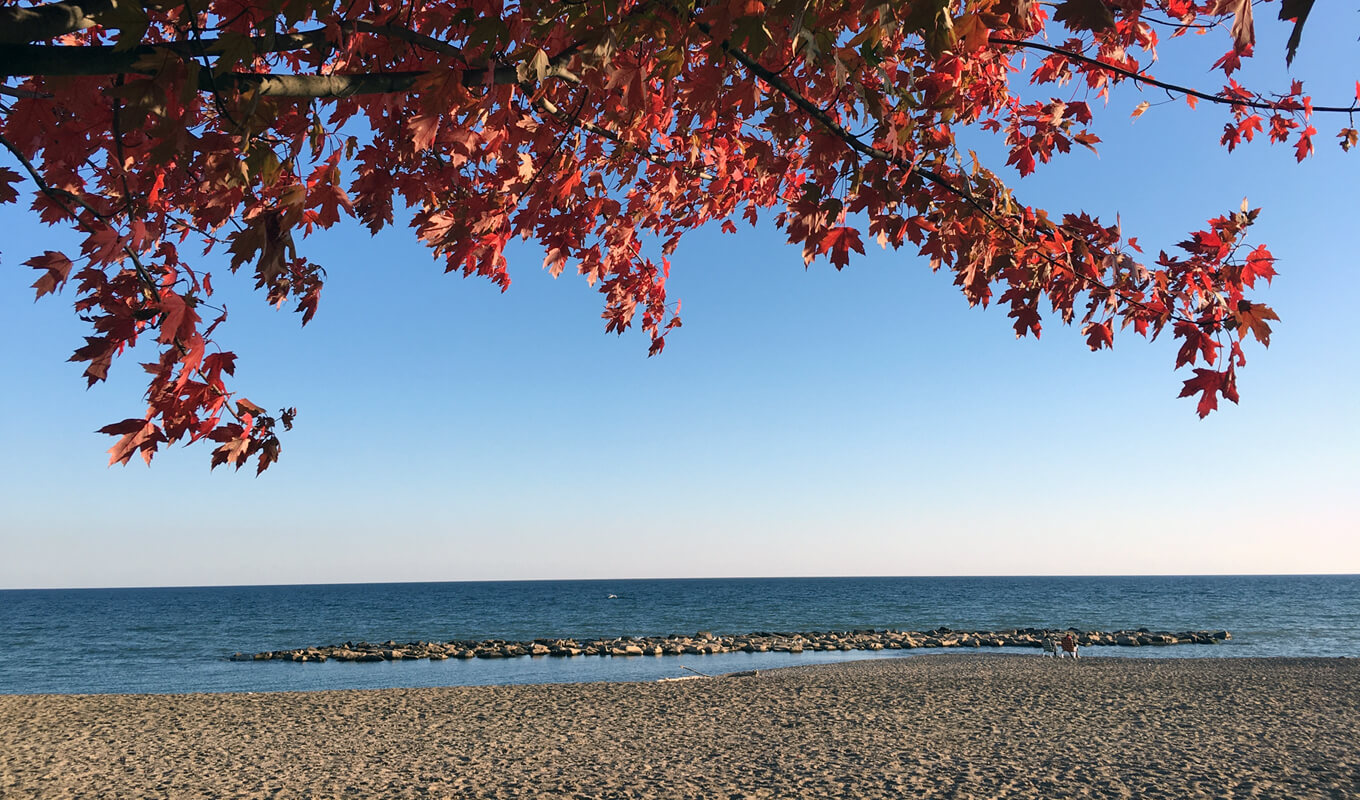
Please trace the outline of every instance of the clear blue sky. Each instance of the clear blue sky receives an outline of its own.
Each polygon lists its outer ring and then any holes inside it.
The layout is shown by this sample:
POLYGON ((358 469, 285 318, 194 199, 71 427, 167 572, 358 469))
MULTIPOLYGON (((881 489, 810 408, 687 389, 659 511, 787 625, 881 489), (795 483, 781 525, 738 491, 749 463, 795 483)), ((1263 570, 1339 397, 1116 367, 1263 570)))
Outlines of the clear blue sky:
MULTIPOLYGON (((540 271, 541 253, 522 245, 511 254, 513 288, 503 296, 487 283, 444 275, 404 227, 372 239, 356 227, 312 237, 303 247, 330 271, 319 314, 306 329, 215 269, 232 314, 220 342, 240 355, 237 389, 270 409, 295 404, 301 413, 279 464, 257 479, 251 470, 208 472, 206 448, 170 449, 148 467, 107 468, 102 424, 142 414, 140 368, 124 357, 109 383, 84 391, 79 366, 65 361, 84 333, 65 296, 33 303, 26 257, 71 241, 10 205, 0 213, 0 588, 30 587, 583 577, 1360 572, 1360 406, 1354 293, 1358 155, 1344 156, 1334 142, 1340 120, 1319 118, 1318 156, 1296 166, 1290 148, 1253 145, 1230 155, 1216 145, 1224 114, 1174 101, 1131 121, 1127 113, 1146 95, 1122 91, 1098 118, 1101 155, 1078 152, 1019 184, 1026 202, 1115 217, 1153 253, 1247 198, 1266 209, 1252 234, 1279 257, 1276 284, 1260 296, 1282 315, 1271 350, 1252 349, 1241 379, 1242 402, 1201 421, 1179 392, 1172 339, 1117 338, 1115 351, 1089 354, 1078 331, 1049 324, 1043 340, 1015 340, 1003 310, 969 309, 960 294, 913 253, 871 251, 840 274, 821 262, 808 271, 774 228, 693 234, 675 256, 671 292, 684 300, 684 324, 661 357, 647 359, 645 337, 605 335, 597 293, 569 274, 555 281, 540 271)), ((1319 102, 1349 103, 1360 68, 1356 13, 1319 7, 1295 67, 1319 102)), ((1223 82, 1206 71, 1219 49, 1166 43, 1158 77, 1213 87, 1223 82)), ((1284 88, 1282 26, 1262 18, 1256 85, 1284 88)))

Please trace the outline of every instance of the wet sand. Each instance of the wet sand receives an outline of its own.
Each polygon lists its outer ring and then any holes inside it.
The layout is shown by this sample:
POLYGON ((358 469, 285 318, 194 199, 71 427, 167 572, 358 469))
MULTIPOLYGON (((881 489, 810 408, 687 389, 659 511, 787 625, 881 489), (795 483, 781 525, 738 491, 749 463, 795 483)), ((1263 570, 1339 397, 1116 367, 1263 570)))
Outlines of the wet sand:
POLYGON ((950 654, 786 669, 749 676, 647 684, 604 683, 300 693, 161 695, 0 696, 0 798, 240 797, 245 798, 517 798, 542 794, 578 798, 1066 798, 1360 798, 1360 659, 1084 659, 1077 663, 1027 655, 954 655, 950 654))

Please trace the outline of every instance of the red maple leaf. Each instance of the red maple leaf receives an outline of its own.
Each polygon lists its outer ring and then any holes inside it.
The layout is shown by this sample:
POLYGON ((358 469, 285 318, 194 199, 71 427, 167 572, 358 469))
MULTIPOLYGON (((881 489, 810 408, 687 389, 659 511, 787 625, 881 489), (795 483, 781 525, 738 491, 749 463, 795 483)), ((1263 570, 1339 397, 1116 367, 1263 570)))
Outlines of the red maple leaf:
POLYGON ((407 123, 411 138, 412 146, 415 152, 420 152, 428 149, 433 145, 438 129, 440 119, 439 115, 421 115, 410 118, 407 123))
POLYGON ((20 174, 6 167, 0 167, 0 204, 4 204, 14 202, 18 197, 18 193, 14 185, 22 180, 20 174))
POLYGON ((1300 134, 1297 140, 1295 149, 1297 161, 1301 162, 1315 151, 1310 138, 1317 133, 1316 129, 1309 124, 1300 134))
POLYGON ((1269 284, 1277 273, 1273 266, 1275 260, 1265 245, 1260 245, 1249 254, 1242 268, 1241 277, 1242 283, 1248 287, 1254 287, 1256 278, 1264 278, 1269 284))
POLYGON ((42 255, 34 257, 25 262, 25 265, 45 272, 31 285, 36 291, 36 298, 40 298, 45 294, 54 293, 66 282, 73 263, 63 253, 52 251, 45 251, 42 255))
POLYGON ((145 461, 149 464, 160 443, 166 442, 166 438, 155 424, 146 419, 128 419, 102 427, 97 432, 120 437, 119 441, 109 449, 110 457, 109 465, 117 463, 124 464, 128 463, 133 455, 140 451, 145 461))
POLYGON ((1182 391, 1178 396, 1182 398, 1200 394, 1197 410, 1198 415, 1203 418, 1218 407, 1218 394, 1236 404, 1239 398, 1236 388, 1234 370, 1219 371, 1197 368, 1194 377, 1185 381, 1182 391))
POLYGON ((1083 331, 1087 336, 1086 340, 1089 348, 1093 351, 1097 351, 1103 347, 1108 348, 1113 348, 1113 339, 1111 326, 1107 323, 1088 323, 1083 331))
POLYGON ((1191 322, 1182 321, 1174 324, 1173 329, 1173 338, 1182 338, 1186 340, 1178 351, 1175 364, 1176 368, 1195 363, 1197 357, 1202 356, 1205 362, 1210 365, 1214 363, 1219 344, 1210 336, 1203 331, 1201 327, 1191 322))
POLYGON ((161 313, 159 341, 166 344, 179 343, 186 344, 193 336, 200 318, 190 303, 186 302, 186 298, 172 291, 162 289, 159 309, 161 313))
POLYGON ((818 254, 830 253, 829 260, 839 270, 848 265, 851 250, 861 254, 865 253, 858 230, 850 227, 836 227, 829 230, 822 239, 817 250, 818 254))
POLYGON ((1239 338, 1244 338, 1249 330, 1261 344, 1268 347, 1270 343, 1271 329, 1267 320, 1280 320, 1276 313, 1264 304, 1243 300, 1238 303, 1232 314, 1239 327, 1239 338))

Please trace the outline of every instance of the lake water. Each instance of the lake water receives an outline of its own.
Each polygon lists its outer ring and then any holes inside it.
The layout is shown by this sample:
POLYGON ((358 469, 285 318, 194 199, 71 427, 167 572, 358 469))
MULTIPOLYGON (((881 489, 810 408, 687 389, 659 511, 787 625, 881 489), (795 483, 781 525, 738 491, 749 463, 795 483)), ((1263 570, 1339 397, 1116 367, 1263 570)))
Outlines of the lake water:
POLYGON ((729 654, 675 657, 415 661, 367 664, 227 661, 235 651, 254 652, 343 642, 562 637, 848 630, 868 628, 990 630, 1036 627, 1108 630, 1144 627, 1154 630, 1227 629, 1234 638, 1223 645, 1150 648, 1086 648, 1086 657, 1192 657, 1291 656, 1360 657, 1360 576, 1180 576, 1172 577, 810 578, 476 582, 232 587, 0 591, 0 693, 279 691, 551 682, 652 680, 689 674, 682 666, 707 673, 877 657, 882 653, 729 654))

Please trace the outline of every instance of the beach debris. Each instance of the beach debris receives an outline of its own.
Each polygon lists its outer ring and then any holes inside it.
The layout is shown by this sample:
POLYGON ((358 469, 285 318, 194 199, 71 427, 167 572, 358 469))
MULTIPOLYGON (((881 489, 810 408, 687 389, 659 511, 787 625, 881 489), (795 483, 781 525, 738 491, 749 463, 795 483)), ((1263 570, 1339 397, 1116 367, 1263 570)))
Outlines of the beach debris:
POLYGON ((400 643, 389 641, 376 644, 349 641, 334 645, 252 653, 239 652, 225 657, 232 661, 287 661, 312 664, 329 660, 358 663, 407 660, 496 659, 527 657, 570 658, 584 656, 640 657, 713 655, 730 652, 762 652, 795 653, 822 651, 884 651, 929 648, 1041 648, 1044 640, 1071 633, 1080 647, 1107 646, 1139 647, 1181 645, 1218 645, 1233 638, 1227 630, 1155 631, 1144 628, 1108 632, 1028 628, 999 631, 957 631, 943 627, 927 631, 877 630, 790 632, 755 632, 737 635, 718 635, 706 630, 691 636, 680 635, 600 638, 546 638, 529 641, 481 640, 400 643))

